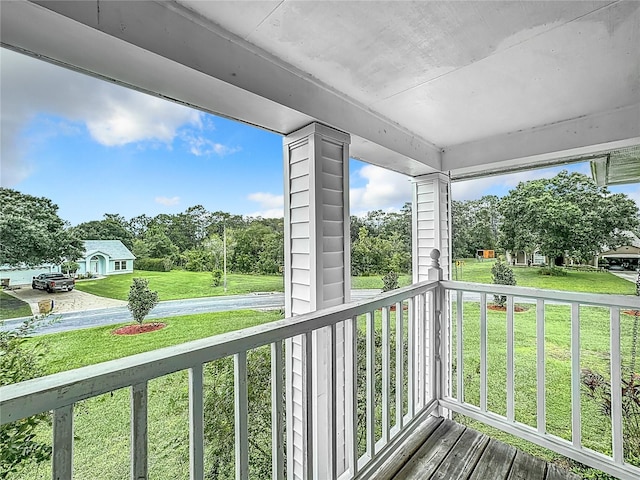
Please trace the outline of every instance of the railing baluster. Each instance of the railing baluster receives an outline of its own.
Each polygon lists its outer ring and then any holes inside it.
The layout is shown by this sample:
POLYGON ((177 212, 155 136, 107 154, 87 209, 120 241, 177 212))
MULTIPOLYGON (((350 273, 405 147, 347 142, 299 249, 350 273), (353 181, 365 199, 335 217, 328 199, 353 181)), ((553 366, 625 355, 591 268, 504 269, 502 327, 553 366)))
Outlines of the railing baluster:
POLYGON ((480 407, 483 412, 487 412, 487 383, 488 379, 487 370, 487 302, 486 293, 481 293, 480 296, 480 407))
POLYGON ((199 364, 189 369, 189 397, 190 453, 190 480, 204 480, 204 414, 203 391, 203 365, 199 364))
POLYGON ((249 456, 248 447, 248 400, 247 377, 247 352, 243 351, 234 355, 234 393, 235 431, 235 462, 236 480, 248 480, 249 477, 248 472, 249 456))
POLYGON ((536 323, 537 367, 536 371, 537 389, 537 431, 542 434, 546 433, 546 366, 545 343, 545 308, 543 299, 537 299, 536 304, 536 323))
POLYGON ((612 442, 613 460, 617 463, 622 464, 624 460, 623 455, 622 409, 621 361, 620 342, 620 309, 612 307, 610 309, 610 346, 611 362, 610 366, 611 370, 611 412, 612 434, 612 442))
POLYGON ((130 398, 131 408, 131 480, 146 480, 148 476, 148 468, 147 411, 148 409, 147 382, 132 385, 130 398))
MULTIPOLYGON (((437 348, 442 346, 441 337, 439 345, 437 345, 438 338, 437 337, 438 328, 436 324, 438 321, 436 309, 438 308, 436 299, 433 291, 427 293, 428 297, 425 301, 427 307, 425 311, 425 321, 429 328, 428 333, 429 362, 428 366, 429 376, 429 388, 427 402, 437 397, 439 391, 441 394, 444 390, 436 384, 440 378, 438 370, 439 366, 435 357, 440 353, 437 348)), ((441 357, 440 363, 443 361, 441 357)))
POLYGON ((284 419, 283 396, 283 354, 282 341, 278 341, 271 344, 271 378, 272 426, 272 478, 275 480, 284 480, 284 419))
POLYGON ((62 407, 54 410, 53 415, 53 480, 71 480, 73 475, 73 404, 68 406, 62 407))
POLYGON ((579 307, 579 303, 571 303, 571 376, 572 436, 572 444, 577 448, 581 447, 581 407, 580 396, 581 392, 580 375, 580 328, 579 307))
POLYGON ((411 419, 415 416, 415 391, 416 363, 416 331, 415 320, 414 297, 407 298, 408 306, 408 369, 407 373, 408 385, 407 391, 408 401, 408 418, 411 419))
POLYGON ((390 314, 388 306, 384 306, 382 310, 382 406, 382 440, 383 444, 388 443, 390 436, 390 368, 390 321, 389 323, 390 314))
POLYGON ((515 420, 515 363, 514 340, 514 297, 510 294, 507 298, 507 373, 507 379, 506 383, 507 395, 507 418, 510 422, 515 420))
POLYGON ((402 429, 403 423, 404 412, 403 410, 404 394, 404 339, 403 316, 403 304, 399 301, 396 305, 396 425, 398 429, 402 429))
POLYGON ((304 334, 305 364, 305 397, 307 406, 306 411, 306 452, 307 460, 305 478, 312 479, 313 477, 315 455, 317 455, 317 450, 314 440, 313 417, 314 411, 317 406, 313 396, 313 340, 313 332, 310 331, 304 334))
POLYGON ((366 316, 366 385, 366 401, 367 405, 366 412, 366 450, 369 458, 373 458, 375 454, 375 335, 374 312, 368 312, 366 316))
POLYGON ((346 384, 351 386, 347 393, 347 411, 348 419, 346 423, 350 426, 347 430, 349 435, 348 442, 348 453, 351 477, 355 477, 358 471, 358 437, 357 433, 358 423, 358 363, 357 345, 358 325, 358 317, 354 315, 351 319, 346 330, 349 344, 351 347, 351 355, 347 357, 349 363, 347 369, 348 375, 346 384))
POLYGON ((457 382, 457 397, 460 402, 464 402, 463 364, 463 291, 457 291, 457 317, 456 330, 457 350, 456 354, 457 382))
POLYGON ((329 328, 330 332, 331 367, 330 374, 330 429, 329 436, 330 446, 329 451, 330 457, 330 478, 333 480, 337 479, 337 459, 338 455, 337 446, 337 365, 338 358, 337 351, 337 326, 334 322, 329 328))
POLYGON ((428 322, 426 293, 418 296, 420 307, 418 310, 419 319, 419 323, 421 327, 421 338, 420 361, 421 365, 420 384, 420 394, 421 398, 420 405, 423 409, 427 404, 427 383, 429 378, 427 356, 431 349, 428 348, 428 322))

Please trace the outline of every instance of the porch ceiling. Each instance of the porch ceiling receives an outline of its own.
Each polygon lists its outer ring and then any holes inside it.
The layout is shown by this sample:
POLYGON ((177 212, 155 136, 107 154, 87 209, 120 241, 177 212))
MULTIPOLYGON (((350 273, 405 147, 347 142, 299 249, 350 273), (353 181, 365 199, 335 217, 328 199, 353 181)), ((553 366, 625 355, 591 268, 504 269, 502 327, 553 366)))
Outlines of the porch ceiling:
POLYGON ((640 1, 523 2, 395 2, 261 1, 251 2, 181 0, 176 2, 108 2, 22 1, 2 2, 1 44, 84 71, 283 134, 290 133, 315 120, 352 134, 351 156, 413 176, 440 170, 463 176, 494 169, 540 165, 561 157, 587 155, 606 150, 640 144, 640 1))

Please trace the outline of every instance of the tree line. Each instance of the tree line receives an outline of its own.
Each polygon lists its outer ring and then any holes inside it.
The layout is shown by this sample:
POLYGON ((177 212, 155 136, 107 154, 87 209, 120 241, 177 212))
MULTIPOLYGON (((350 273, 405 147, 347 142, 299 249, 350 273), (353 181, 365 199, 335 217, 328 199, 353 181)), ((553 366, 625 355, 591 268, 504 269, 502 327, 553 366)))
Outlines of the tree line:
MULTIPOLYGON (((209 211, 199 204, 177 214, 141 215, 128 219, 119 214, 106 213, 102 219, 70 226, 57 216, 57 207, 51 200, 23 194, 14 190, 0 188, 0 264, 19 264, 62 263, 65 259, 78 258, 82 255, 82 240, 120 240, 136 255, 138 268, 148 259, 161 260, 164 270, 175 267, 193 271, 214 271, 222 268, 224 243, 226 237, 227 267, 230 272, 258 274, 278 274, 284 264, 284 218, 248 217, 220 211, 209 211)), ((629 232, 640 233, 638 206, 625 194, 613 194, 605 187, 597 186, 591 178, 581 174, 564 171, 552 178, 522 182, 503 197, 485 196, 477 200, 452 202, 452 258, 473 258, 478 250, 539 252, 551 258, 567 256, 586 263, 605 248, 612 248, 631 243, 629 232)), ((406 203, 399 212, 374 211, 350 218, 351 267, 353 275, 384 274, 390 272, 409 273, 411 268, 411 204, 406 203)))

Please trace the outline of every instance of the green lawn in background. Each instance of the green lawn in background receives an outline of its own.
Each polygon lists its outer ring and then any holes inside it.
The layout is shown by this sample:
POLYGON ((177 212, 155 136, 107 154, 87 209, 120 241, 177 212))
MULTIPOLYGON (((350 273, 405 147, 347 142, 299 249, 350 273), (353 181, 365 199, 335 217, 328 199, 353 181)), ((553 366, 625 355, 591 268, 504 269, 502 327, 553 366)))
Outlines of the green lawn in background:
POLYGON ((160 301, 227 295, 234 295, 258 292, 282 292, 284 287, 282 276, 231 274, 227 274, 227 292, 225 293, 224 286, 212 287, 212 276, 210 272, 191 272, 179 270, 173 270, 169 272, 135 271, 131 274, 113 275, 98 279, 77 281, 76 289, 96 295, 121 300, 127 300, 130 286, 134 277, 140 277, 149 279, 149 289, 158 291, 160 301))
MULTIPOLYGON (((372 275, 370 276, 352 276, 351 279, 353 289, 382 289, 383 287, 382 275, 372 275)), ((399 287, 404 287, 410 285, 412 281, 411 275, 405 274, 399 276, 398 281, 399 287)))
MULTIPOLYGON (((514 266, 513 270, 516 278, 517 286, 568 291, 613 294, 622 294, 631 295, 635 294, 635 284, 608 272, 591 271, 577 271, 566 269, 567 276, 549 276, 540 274, 540 267, 514 266)), ((478 261, 474 259, 463 259, 464 265, 460 267, 452 266, 451 274, 452 280, 479 283, 492 283, 491 268, 496 260, 478 261)))
POLYGON ((122 325, 111 325, 45 335, 37 338, 46 343, 48 348, 46 369, 49 374, 98 363, 206 337, 241 329, 283 318, 282 312, 276 311, 261 312, 250 310, 209 313, 165 318, 157 321, 168 325, 163 329, 139 335, 112 335, 112 331, 122 325))
POLYGON ((0 321, 15 318, 30 316, 32 312, 30 307, 27 303, 1 291, 0 292, 0 321))

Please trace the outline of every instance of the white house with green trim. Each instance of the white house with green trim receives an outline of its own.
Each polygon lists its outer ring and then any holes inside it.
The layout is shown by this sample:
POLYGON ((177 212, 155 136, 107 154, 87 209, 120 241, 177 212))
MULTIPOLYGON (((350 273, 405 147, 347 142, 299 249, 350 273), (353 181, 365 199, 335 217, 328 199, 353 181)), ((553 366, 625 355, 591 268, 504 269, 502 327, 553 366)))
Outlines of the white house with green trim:
POLYGON ((132 253, 120 240, 84 240, 85 251, 84 256, 77 260, 79 266, 77 274, 85 274, 89 272, 95 275, 105 275, 133 273, 133 263, 136 257, 132 253))

